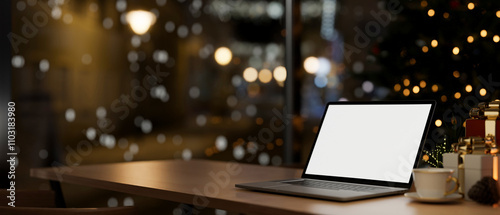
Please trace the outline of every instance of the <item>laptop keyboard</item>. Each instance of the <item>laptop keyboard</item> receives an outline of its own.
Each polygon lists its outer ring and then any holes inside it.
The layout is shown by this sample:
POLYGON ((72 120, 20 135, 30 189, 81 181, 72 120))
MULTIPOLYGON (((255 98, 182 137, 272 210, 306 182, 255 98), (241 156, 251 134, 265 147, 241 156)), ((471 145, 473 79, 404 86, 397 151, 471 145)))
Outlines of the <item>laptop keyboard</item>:
POLYGON ((284 182, 289 184, 303 186, 308 187, 325 189, 334 190, 345 190, 363 192, 370 192, 382 190, 387 190, 388 188, 379 187, 367 186, 357 184, 353 184, 334 182, 325 181, 307 180, 302 180, 300 181, 294 181, 284 182))

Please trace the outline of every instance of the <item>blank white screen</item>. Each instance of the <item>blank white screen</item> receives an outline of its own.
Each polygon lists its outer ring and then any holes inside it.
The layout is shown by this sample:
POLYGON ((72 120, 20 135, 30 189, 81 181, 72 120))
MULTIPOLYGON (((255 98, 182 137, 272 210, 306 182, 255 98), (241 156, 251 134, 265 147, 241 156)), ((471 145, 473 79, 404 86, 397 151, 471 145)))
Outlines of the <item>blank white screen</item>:
POLYGON ((431 108, 431 104, 403 104, 343 105, 329 105, 307 167, 306 174, 355 178, 407 183, 410 179, 413 166, 424 131, 429 112, 431 108))

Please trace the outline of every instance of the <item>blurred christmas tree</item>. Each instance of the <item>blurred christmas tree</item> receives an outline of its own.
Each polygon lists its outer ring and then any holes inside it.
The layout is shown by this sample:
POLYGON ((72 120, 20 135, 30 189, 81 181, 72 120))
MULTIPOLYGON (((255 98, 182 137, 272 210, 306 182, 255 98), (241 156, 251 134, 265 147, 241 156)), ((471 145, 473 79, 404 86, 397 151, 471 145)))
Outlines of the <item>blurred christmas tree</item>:
POLYGON ((401 1, 403 9, 399 14, 392 16, 393 20, 387 27, 385 34, 373 47, 373 53, 383 68, 378 79, 378 84, 386 86, 393 86, 392 99, 432 99, 438 101, 438 107, 434 115, 433 124, 429 131, 428 140, 426 146, 428 153, 424 158, 434 157, 434 161, 428 160, 438 167, 442 152, 448 151, 451 144, 464 134, 465 121, 468 117, 468 110, 483 101, 490 101, 498 98, 500 85, 500 74, 498 74, 500 58, 500 1, 491 0, 487 1, 460 1, 456 0, 432 1, 414 1, 401 1))

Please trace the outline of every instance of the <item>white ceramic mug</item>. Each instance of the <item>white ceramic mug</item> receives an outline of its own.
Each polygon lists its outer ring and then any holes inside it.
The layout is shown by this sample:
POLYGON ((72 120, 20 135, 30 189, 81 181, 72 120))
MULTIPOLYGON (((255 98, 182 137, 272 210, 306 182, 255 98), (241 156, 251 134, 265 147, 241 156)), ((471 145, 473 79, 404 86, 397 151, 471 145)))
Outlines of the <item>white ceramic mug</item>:
POLYGON ((419 197, 424 198, 443 198, 448 195, 452 194, 456 192, 459 186, 457 178, 452 177, 453 169, 437 168, 421 168, 419 169, 413 169, 413 176, 416 190, 419 197), (447 186, 452 180, 456 184, 452 190, 447 190, 448 186, 447 186))

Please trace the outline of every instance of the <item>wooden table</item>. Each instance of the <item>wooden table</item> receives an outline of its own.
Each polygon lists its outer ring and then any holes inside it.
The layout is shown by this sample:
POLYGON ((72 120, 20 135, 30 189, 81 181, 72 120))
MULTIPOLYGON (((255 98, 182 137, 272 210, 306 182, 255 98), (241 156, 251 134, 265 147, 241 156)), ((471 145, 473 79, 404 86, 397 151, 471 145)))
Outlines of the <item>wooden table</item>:
POLYGON ((164 161, 147 161, 55 168, 39 168, 30 170, 32 177, 81 185, 160 199, 194 205, 193 213, 207 207, 248 214, 395 214, 399 215, 410 214, 451 214, 456 215, 485 214, 500 214, 500 208, 481 205, 471 202, 462 201, 452 204, 426 204, 415 202, 401 195, 371 199, 345 203, 256 192, 235 188, 234 184, 239 183, 300 177, 301 170, 281 167, 269 167, 231 162, 223 162, 203 160, 182 161, 178 160, 168 160, 164 161))

